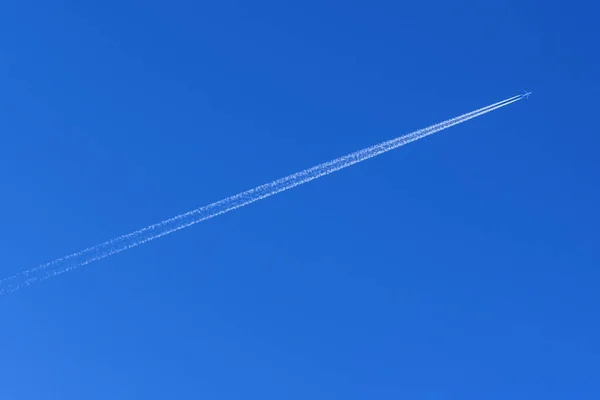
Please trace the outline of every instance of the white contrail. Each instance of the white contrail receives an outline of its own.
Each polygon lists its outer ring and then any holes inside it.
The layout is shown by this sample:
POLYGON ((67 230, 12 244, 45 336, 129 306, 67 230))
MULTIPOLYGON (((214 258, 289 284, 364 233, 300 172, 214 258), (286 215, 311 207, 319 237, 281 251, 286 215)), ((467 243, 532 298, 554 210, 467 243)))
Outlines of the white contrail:
POLYGON ((364 149, 288 176, 174 217, 72 254, 21 272, 11 277, 0 280, 0 295, 16 291, 35 282, 44 280, 158 238, 168 234, 276 194, 389 151, 440 131, 521 100, 524 95, 518 95, 434 125, 364 149))

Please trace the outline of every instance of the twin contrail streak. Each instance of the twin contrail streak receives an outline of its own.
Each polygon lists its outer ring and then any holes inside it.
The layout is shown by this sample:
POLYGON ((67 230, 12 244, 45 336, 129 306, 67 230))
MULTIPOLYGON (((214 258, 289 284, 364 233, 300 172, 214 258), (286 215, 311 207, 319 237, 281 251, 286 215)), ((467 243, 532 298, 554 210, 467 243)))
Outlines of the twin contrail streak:
POLYGON ((507 99, 428 127, 338 158, 221 200, 127 234, 118 237, 78 252, 21 272, 11 277, 6 278, 0 281, 0 295, 12 292, 28 286, 35 282, 39 282, 139 245, 206 220, 255 202, 379 155, 453 126, 506 106, 522 99, 525 95, 519 95, 507 99))

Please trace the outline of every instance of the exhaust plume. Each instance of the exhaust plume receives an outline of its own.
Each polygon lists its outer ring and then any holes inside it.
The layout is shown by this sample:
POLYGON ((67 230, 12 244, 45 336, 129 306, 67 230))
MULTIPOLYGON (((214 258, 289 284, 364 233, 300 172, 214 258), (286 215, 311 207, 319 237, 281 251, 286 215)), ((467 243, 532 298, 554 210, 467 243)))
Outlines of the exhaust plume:
POLYGON ((33 283, 45 280, 134 247, 198 223, 282 192, 402 146, 469 120, 506 106, 522 99, 525 95, 519 95, 439 123, 332 160, 221 200, 113 239, 16 274, 0 281, 0 295, 16 291, 33 283))

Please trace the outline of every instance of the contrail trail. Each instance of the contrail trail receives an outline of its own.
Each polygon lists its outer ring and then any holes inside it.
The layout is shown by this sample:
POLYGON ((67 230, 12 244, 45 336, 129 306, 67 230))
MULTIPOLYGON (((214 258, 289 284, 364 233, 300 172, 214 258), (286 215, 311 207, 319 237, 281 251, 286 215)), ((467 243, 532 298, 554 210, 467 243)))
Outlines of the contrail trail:
POLYGON ((131 248, 225 213, 271 196, 392 150, 440 131, 506 106, 522 99, 525 95, 518 95, 465 114, 355 152, 274 181, 171 218, 72 254, 21 272, 0 281, 0 295, 16 291, 35 282, 39 282, 131 248))

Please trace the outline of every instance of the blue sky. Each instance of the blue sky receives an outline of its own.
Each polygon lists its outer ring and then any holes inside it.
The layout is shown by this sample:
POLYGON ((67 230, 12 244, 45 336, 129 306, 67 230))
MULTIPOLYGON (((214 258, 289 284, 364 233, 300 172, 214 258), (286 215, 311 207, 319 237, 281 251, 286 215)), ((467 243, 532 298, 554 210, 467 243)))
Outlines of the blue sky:
POLYGON ((206 398, 215 399, 482 399, 591 399, 600 396, 598 295, 599 143, 594 117, 598 93, 598 5, 593 2, 403 2, 381 1, 223 2, 105 0, 96 2, 9 0, 0 5, 0 173, 1 185, 0 273, 3 277, 327 160, 509 97, 526 89, 535 92, 529 99, 322 179, 0 299, 0 397, 4 399, 206 398))

